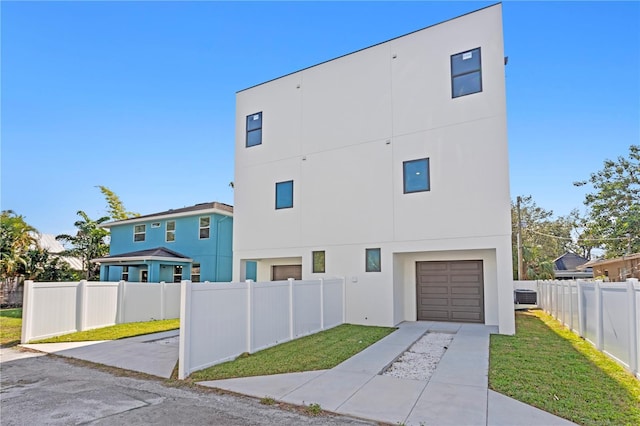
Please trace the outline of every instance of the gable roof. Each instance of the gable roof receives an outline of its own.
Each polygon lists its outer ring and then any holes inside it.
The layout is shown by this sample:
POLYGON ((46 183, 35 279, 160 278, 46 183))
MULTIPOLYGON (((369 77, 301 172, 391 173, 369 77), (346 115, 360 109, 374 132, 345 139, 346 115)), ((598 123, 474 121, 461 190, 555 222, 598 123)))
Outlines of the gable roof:
POLYGON ((557 271, 576 271, 579 266, 583 265, 588 262, 588 259, 571 252, 567 252, 554 260, 554 269, 557 271))
POLYGON ((228 216, 233 216, 233 206, 215 201, 213 202, 209 202, 201 203, 191 206, 175 209, 171 209, 164 211, 135 217, 122 220, 105 223, 100 225, 100 227, 107 228, 115 226, 146 221, 153 219, 167 218, 189 216, 199 214, 215 213, 228 216))
POLYGON ((182 254, 169 249, 165 247, 158 247, 156 248, 141 250, 113 255, 110 255, 103 257, 90 260, 96 263, 112 263, 133 262, 156 261, 167 261, 192 262, 192 259, 182 254))

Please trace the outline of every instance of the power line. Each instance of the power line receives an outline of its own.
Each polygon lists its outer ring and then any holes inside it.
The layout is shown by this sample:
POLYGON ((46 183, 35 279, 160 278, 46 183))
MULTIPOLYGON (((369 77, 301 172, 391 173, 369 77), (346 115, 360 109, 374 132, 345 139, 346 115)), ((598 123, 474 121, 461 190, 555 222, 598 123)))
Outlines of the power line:
MULTIPOLYGON (((575 241, 614 241, 627 240, 629 237, 616 237, 612 238, 577 238, 575 241)), ((531 232, 540 235, 553 238, 574 241, 571 237, 562 237, 544 233, 540 232, 531 229, 527 229, 531 232)))

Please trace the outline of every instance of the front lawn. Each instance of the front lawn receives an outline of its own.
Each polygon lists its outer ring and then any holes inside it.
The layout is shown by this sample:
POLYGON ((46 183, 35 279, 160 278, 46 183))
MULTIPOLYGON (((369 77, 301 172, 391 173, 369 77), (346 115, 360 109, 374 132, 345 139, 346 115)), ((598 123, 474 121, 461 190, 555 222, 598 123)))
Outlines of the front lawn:
POLYGON ((337 327, 291 341, 251 354, 245 354, 232 361, 216 365, 203 370, 192 373, 190 377, 191 381, 204 381, 240 377, 267 375, 317 370, 329 369, 339 364, 391 333, 396 328, 365 326, 348 324, 344 324, 337 327))
POLYGON ((20 343, 22 324, 22 308, 16 308, 14 309, 4 309, 0 310, 0 346, 5 347, 15 346, 20 343))
POLYGON ((586 341, 570 331, 557 321, 542 311, 516 312, 516 324, 517 332, 515 336, 491 335, 489 383, 491 389, 556 415, 584 425, 640 425, 640 381, 586 341))
POLYGON ((163 320, 119 324, 102 328, 78 332, 30 342, 31 343, 55 343, 66 342, 87 341, 114 340, 148 334, 178 329, 180 326, 180 319, 163 320))

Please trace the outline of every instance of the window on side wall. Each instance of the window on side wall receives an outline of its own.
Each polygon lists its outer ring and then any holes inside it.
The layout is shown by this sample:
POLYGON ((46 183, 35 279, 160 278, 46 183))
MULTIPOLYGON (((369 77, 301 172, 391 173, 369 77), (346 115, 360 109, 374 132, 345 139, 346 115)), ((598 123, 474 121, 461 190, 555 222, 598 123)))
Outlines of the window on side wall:
POLYGON ((381 248, 371 248, 366 250, 366 269, 365 267, 366 272, 381 272, 381 248))
POLYGON ((276 183, 276 209, 293 208, 293 180, 290 181, 280 182, 276 183))
POLYGON ((199 239, 208 239, 210 236, 210 217, 200 217, 199 220, 199 239))
POLYGON ((141 242, 145 241, 146 235, 146 225, 142 224, 143 225, 135 225, 134 228, 134 242, 141 242))
POLYGON ((182 279, 182 271, 183 267, 181 266, 174 266, 173 277, 173 282, 176 283, 180 283, 182 279))
POLYGON ((195 263, 192 265, 191 274, 191 282, 200 282, 200 265, 199 263, 195 263))
POLYGON ((471 50, 451 55, 451 72, 452 98, 463 96, 475 93, 482 92, 481 52, 480 48, 476 48, 471 50))
POLYGON ((250 147, 262 144, 262 112, 258 112, 250 115, 246 117, 246 147, 250 147))
POLYGON ((313 265, 312 272, 315 273, 324 273, 325 271, 325 251, 313 251, 312 254, 313 261, 313 265))
POLYGON ((171 242, 175 241, 175 229, 176 225, 175 221, 167 221, 166 224, 166 242, 171 242))
POLYGON ((429 157, 403 162, 403 184, 404 194, 408 193, 430 191, 429 161, 429 157))
POLYGON ((121 280, 124 281, 128 281, 129 279, 129 270, 128 266, 123 266, 122 269, 121 280))

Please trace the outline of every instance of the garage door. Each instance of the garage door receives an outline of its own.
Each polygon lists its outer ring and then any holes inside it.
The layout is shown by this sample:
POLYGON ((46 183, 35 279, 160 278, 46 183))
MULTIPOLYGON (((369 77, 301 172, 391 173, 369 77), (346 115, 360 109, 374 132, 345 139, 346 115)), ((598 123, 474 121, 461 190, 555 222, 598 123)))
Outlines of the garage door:
POLYGON ((302 265, 276 265, 272 267, 272 281, 277 281, 286 280, 290 278, 293 278, 297 280, 302 280, 302 265))
POLYGON ((482 261, 444 261, 416 262, 417 288, 417 320, 464 322, 473 322, 484 323, 483 270, 482 261))

